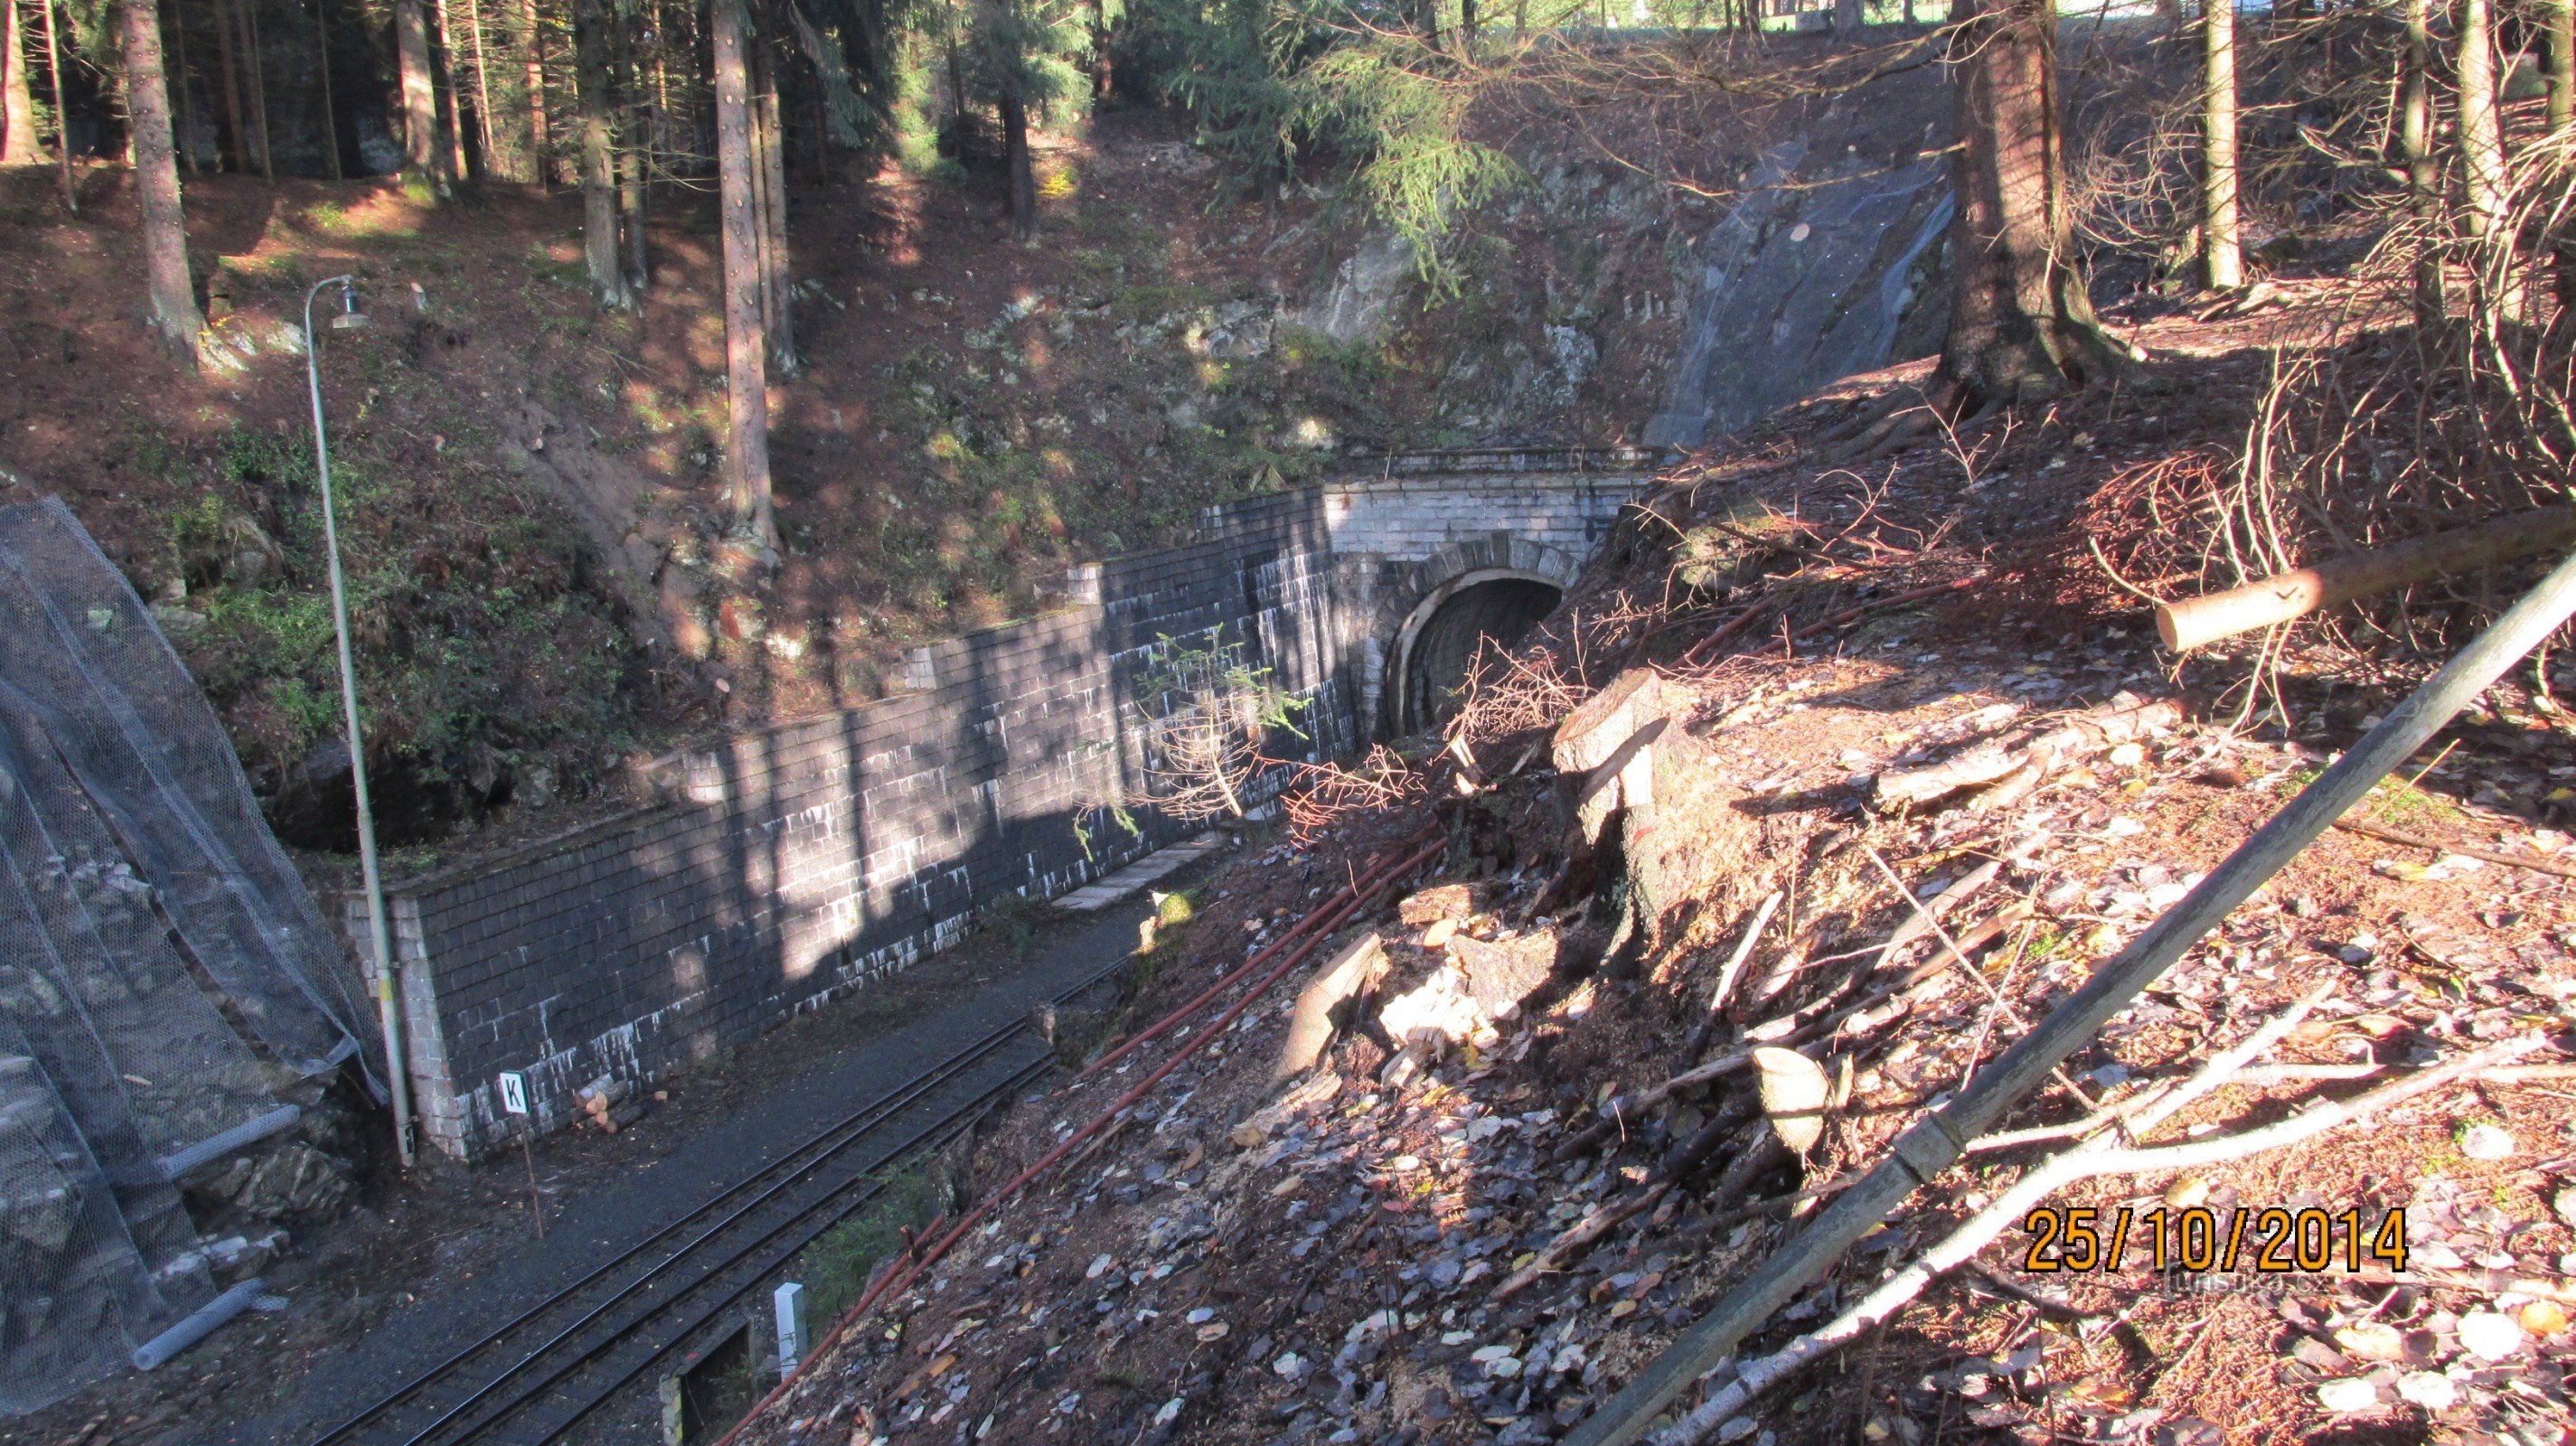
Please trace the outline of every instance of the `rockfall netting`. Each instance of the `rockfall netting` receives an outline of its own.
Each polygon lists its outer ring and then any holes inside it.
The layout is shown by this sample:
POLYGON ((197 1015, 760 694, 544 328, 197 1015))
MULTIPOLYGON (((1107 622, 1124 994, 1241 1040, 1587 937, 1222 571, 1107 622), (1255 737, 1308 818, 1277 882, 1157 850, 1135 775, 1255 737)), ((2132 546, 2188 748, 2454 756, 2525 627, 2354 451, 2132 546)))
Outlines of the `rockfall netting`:
POLYGON ((296 1121, 270 1088, 270 1071, 317 1076, 362 1053, 367 1035, 358 982, 264 822, 216 717, 126 581, 58 500, 0 509, 0 1411, 29 1411, 121 1366, 135 1347, 211 1297, 213 1282, 179 1195, 178 1179, 296 1121))

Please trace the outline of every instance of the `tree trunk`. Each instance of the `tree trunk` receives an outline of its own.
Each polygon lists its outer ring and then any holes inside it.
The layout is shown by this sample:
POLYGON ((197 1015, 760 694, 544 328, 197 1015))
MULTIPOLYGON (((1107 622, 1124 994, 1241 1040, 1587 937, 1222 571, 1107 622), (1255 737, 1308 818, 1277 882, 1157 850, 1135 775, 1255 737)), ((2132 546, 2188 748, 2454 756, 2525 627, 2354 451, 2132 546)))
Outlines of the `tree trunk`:
POLYGON ((580 176, 584 207, 584 247, 586 268, 600 306, 621 310, 632 303, 623 276, 617 225, 617 198, 613 169, 614 119, 609 89, 608 28, 613 22, 602 0, 576 0, 574 13, 580 176))
POLYGON ((533 173, 530 178, 542 191, 550 182, 550 146, 545 84, 543 36, 535 0, 519 0, 519 11, 523 33, 529 118, 530 154, 533 173))
POLYGON ((2459 94, 2459 129, 2470 235, 2481 239, 2499 233, 2505 220, 2503 152, 2497 107, 2493 40, 2489 0, 2462 0, 2455 71, 2459 94))
POLYGON ((2576 124, 2576 0, 2547 0, 2546 13, 2548 31, 2546 45, 2549 79, 2547 116, 2552 134, 2564 133, 2576 124))
MULTIPOLYGON (((668 19, 664 14, 661 0, 654 0, 654 20, 655 42, 653 48, 654 100, 651 136, 653 146, 658 150, 667 146, 673 122, 668 73, 668 57, 672 49, 668 19)), ((688 12, 694 20, 695 8, 693 4, 688 12)))
POLYGON ((273 184, 276 180, 268 105, 265 94, 264 62, 254 0, 241 0, 236 10, 240 17, 247 60, 251 110, 254 116, 259 162, 264 179, 273 184))
POLYGON ((801 356, 793 343, 792 288, 782 136, 777 94, 773 84, 755 99, 755 137, 761 217, 761 246, 763 293, 768 302, 765 318, 770 359, 782 376, 792 378, 802 372, 801 356))
POLYGON ((216 0, 215 13, 218 48, 217 60, 222 73, 231 169, 237 173, 248 171, 253 163, 249 133, 241 98, 240 68, 231 0, 216 0))
POLYGON ((329 174, 334 181, 345 180, 345 174, 338 142, 336 115, 331 82, 329 35, 327 24, 327 0, 313 0, 316 31, 316 70, 319 89, 323 145, 329 162, 329 174))
POLYGON ((760 312, 761 277, 755 205, 743 0, 713 0, 712 29, 723 263, 724 312, 727 346, 729 433, 726 463, 730 500, 739 527, 773 548, 776 538, 769 470, 765 348, 760 312))
POLYGON ((2051 0, 1960 0, 1951 52, 1961 69, 1956 91, 1964 148, 1954 166, 1957 211, 1950 231, 1955 297, 1937 377, 1948 407, 2026 401, 2055 395, 2112 368, 2115 354, 2096 324, 2083 284, 2071 265, 2071 226, 2064 191, 2051 0))
POLYGON ((811 143, 809 150, 809 184, 817 189, 829 186, 833 179, 831 120, 822 86, 818 83, 806 87, 811 143))
POLYGON ((406 171, 436 182, 447 180, 437 133, 437 103, 421 0, 394 0, 393 13, 402 105, 406 171))
POLYGON ((61 187, 67 211, 78 215, 77 193, 68 146, 67 113, 61 67, 59 37, 59 13, 53 0, 44 0, 47 55, 56 127, 56 146, 61 187))
POLYGON ((468 27, 475 78, 477 133, 484 170, 488 173, 496 172, 490 86, 485 46, 485 24, 480 11, 480 0, 468 0, 468 27))
POLYGON ((171 351, 194 367, 196 342, 204 326, 192 291, 180 184, 176 167, 155 0, 117 0, 124 61, 126 98, 132 140, 152 324, 171 351))
POLYGON ((1476 0, 1460 0, 1460 33, 1466 50, 1471 53, 1479 34, 1479 19, 1476 0))
POLYGON ((1037 228, 1036 196, 1028 133, 1028 119, 1025 103, 1015 94, 1005 93, 998 104, 1005 135, 1009 217, 1012 224, 1023 237, 1034 235, 1037 228))
POLYGON ((1837 37, 1847 40, 1858 37, 1863 25, 1863 9, 1862 0, 1834 0, 1833 11, 1833 28, 1837 37))
POLYGON ((1110 28, 1107 10, 1107 0, 1091 0, 1092 56, 1093 65, 1092 86, 1095 100, 1106 101, 1111 95, 1113 79, 1110 55, 1110 28))
POLYGON ((2233 25, 2235 0, 2204 0, 2204 98, 2203 103, 2204 152, 2202 249, 2208 287, 2231 292, 2243 286, 2238 210, 2237 103, 2233 25))
MULTIPOLYGON (((193 177, 200 172, 195 143, 197 132, 189 84, 190 70, 184 13, 174 0, 166 29, 171 41, 173 52, 169 84, 174 113, 175 142, 181 164, 186 174, 193 177)), ((14 17, 15 0, 0 0, 0 4, 8 5, 14 17)))
POLYGON ((617 151, 619 213, 624 263, 629 287, 638 297, 649 288, 649 252, 646 225, 644 110, 629 28, 621 23, 613 26, 613 61, 624 101, 620 141, 617 151))
POLYGON ((771 232, 767 159, 767 119, 758 89, 760 78, 756 65, 747 80, 751 158, 751 205, 763 335, 775 366, 775 338, 780 325, 780 298, 774 283, 774 239, 771 232))
POLYGON ((445 83, 439 88, 451 174, 461 181, 473 175, 467 152, 465 108, 458 75, 459 51, 455 43, 448 0, 438 0, 436 13, 438 36, 438 70, 443 72, 445 83))
POLYGON ((0 0, 7 7, 0 14, 0 164, 29 164, 41 159, 34 122, 33 88, 28 76, 27 53, 17 0, 0 0))
POLYGON ((961 131, 965 117, 966 95, 961 58, 955 32, 954 17, 944 3, 941 7, 943 39, 950 104, 949 128, 952 134, 961 131))
POLYGON ((2427 0, 2406 0, 2404 22, 2406 38, 2398 130, 2408 183, 2410 206, 2417 229, 2414 266, 2414 309, 2419 330, 2438 326, 2445 314, 2443 266, 2437 229, 2441 202, 2441 177, 2434 155, 2435 107, 2431 69, 2432 53, 2427 0))

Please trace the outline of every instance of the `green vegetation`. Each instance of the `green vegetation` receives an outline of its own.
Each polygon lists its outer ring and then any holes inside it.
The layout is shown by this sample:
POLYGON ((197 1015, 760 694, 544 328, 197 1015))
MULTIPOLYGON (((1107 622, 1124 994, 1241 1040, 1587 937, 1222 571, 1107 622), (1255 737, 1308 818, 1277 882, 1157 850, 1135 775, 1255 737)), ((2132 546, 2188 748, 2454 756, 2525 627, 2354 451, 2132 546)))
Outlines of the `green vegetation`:
POLYGON ((806 1283, 809 1319, 819 1324, 836 1318, 858 1300, 877 1265, 905 1248, 905 1231, 919 1229, 941 1215, 949 1190, 939 1175, 936 1156, 921 1156, 880 1174, 871 1183, 876 1196, 866 1205, 806 1247, 789 1273, 806 1283))
POLYGON ((2467 818, 2451 800, 2422 789, 2414 779, 2389 779, 2374 788, 2354 811, 2365 820, 2404 830, 2421 830, 2427 827, 2463 823, 2467 818))
POLYGON ((1126 1034, 1133 1020, 1135 1002, 1145 995, 1166 968, 1181 961, 1186 956, 1189 927, 1197 916, 1198 892, 1194 889, 1151 895, 1155 912, 1145 924, 1142 941, 1118 979, 1119 995, 1116 1005, 1099 1012, 1069 1010, 1058 1017, 1057 1058, 1069 1068, 1079 1068, 1126 1034))
MULTIPOLYGON (((585 579, 591 565, 579 545, 514 488, 488 474, 461 470, 445 479, 431 507, 358 455, 333 462, 365 719, 372 748, 432 782, 455 777, 477 745, 550 767, 562 784, 579 788, 610 766, 631 745, 622 676, 628 642, 585 579)), ((340 727, 336 665, 312 455, 300 435, 234 432, 217 461, 221 485, 169 519, 163 576, 184 584, 202 623, 182 630, 192 665, 251 767, 291 768, 340 727)))
POLYGON ((1015 958, 1024 961, 1039 940, 1047 914, 1046 903, 1013 892, 998 900, 986 915, 985 927, 1009 945, 1015 958))
POLYGON ((1469 10, 1443 41, 1440 6, 1410 7, 1403 18, 1348 0, 1144 0, 1137 15, 1137 48, 1143 67, 1162 96, 1188 107, 1199 122, 1201 143, 1235 161, 1249 187, 1270 194, 1294 174, 1301 154, 1331 157, 1346 167, 1363 207, 1410 243, 1423 276, 1445 291, 1458 287, 1452 247, 1461 218, 1526 179, 1509 157, 1471 136, 1468 116, 1486 89, 1511 74, 1512 47, 1478 47, 1469 10))

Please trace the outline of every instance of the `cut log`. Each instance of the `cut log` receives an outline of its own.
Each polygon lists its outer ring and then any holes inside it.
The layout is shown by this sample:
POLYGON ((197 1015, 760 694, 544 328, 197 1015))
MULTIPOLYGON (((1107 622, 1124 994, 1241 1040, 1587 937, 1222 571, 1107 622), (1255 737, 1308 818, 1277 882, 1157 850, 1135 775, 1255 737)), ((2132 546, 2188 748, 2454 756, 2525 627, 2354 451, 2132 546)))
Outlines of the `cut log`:
POLYGON ((1371 985, 1384 971, 1387 958, 1376 932, 1368 932, 1351 943, 1308 984, 1295 1003, 1291 1021, 1273 1070, 1273 1082, 1283 1082, 1306 1071, 1320 1060, 1336 1029, 1335 1012, 1371 985))
POLYGON ((1640 668, 1624 672, 1608 686, 1573 710, 1558 726, 1551 737, 1553 760, 1560 774, 1586 774, 1603 763, 1647 722, 1661 715, 1660 677, 1652 669, 1640 668))
POLYGON ((1644 811, 1652 807, 1654 762, 1651 745, 1665 730, 1660 676, 1650 668, 1632 668, 1567 715, 1551 736, 1551 757, 1562 778, 1575 780, 1572 811, 1585 848, 1597 844, 1609 816, 1624 808, 1644 811))
POLYGON ((2388 547, 2369 550, 2216 593, 2156 605, 2157 634, 2168 648, 2183 653, 2232 635, 2290 621, 2317 611, 2452 573, 2475 570, 2547 552, 2576 541, 2576 505, 2563 505, 2514 515, 2388 547))

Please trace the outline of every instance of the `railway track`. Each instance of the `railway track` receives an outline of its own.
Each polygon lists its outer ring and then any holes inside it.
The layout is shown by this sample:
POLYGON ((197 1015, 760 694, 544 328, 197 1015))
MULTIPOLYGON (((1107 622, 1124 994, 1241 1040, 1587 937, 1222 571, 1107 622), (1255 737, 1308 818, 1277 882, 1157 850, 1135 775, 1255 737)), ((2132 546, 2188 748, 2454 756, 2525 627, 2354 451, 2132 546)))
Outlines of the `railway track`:
MULTIPOLYGON (((530 1446, 555 1441, 692 1338, 812 1241, 885 1191, 881 1169, 968 1130, 988 1106, 1050 1071, 1054 1051, 1021 1020, 995 1029, 701 1202, 698 1206, 304 1442, 306 1446, 452 1446, 466 1442, 530 1446)), ((1066 1005, 1127 966, 1122 959, 1054 997, 1066 1005)))

